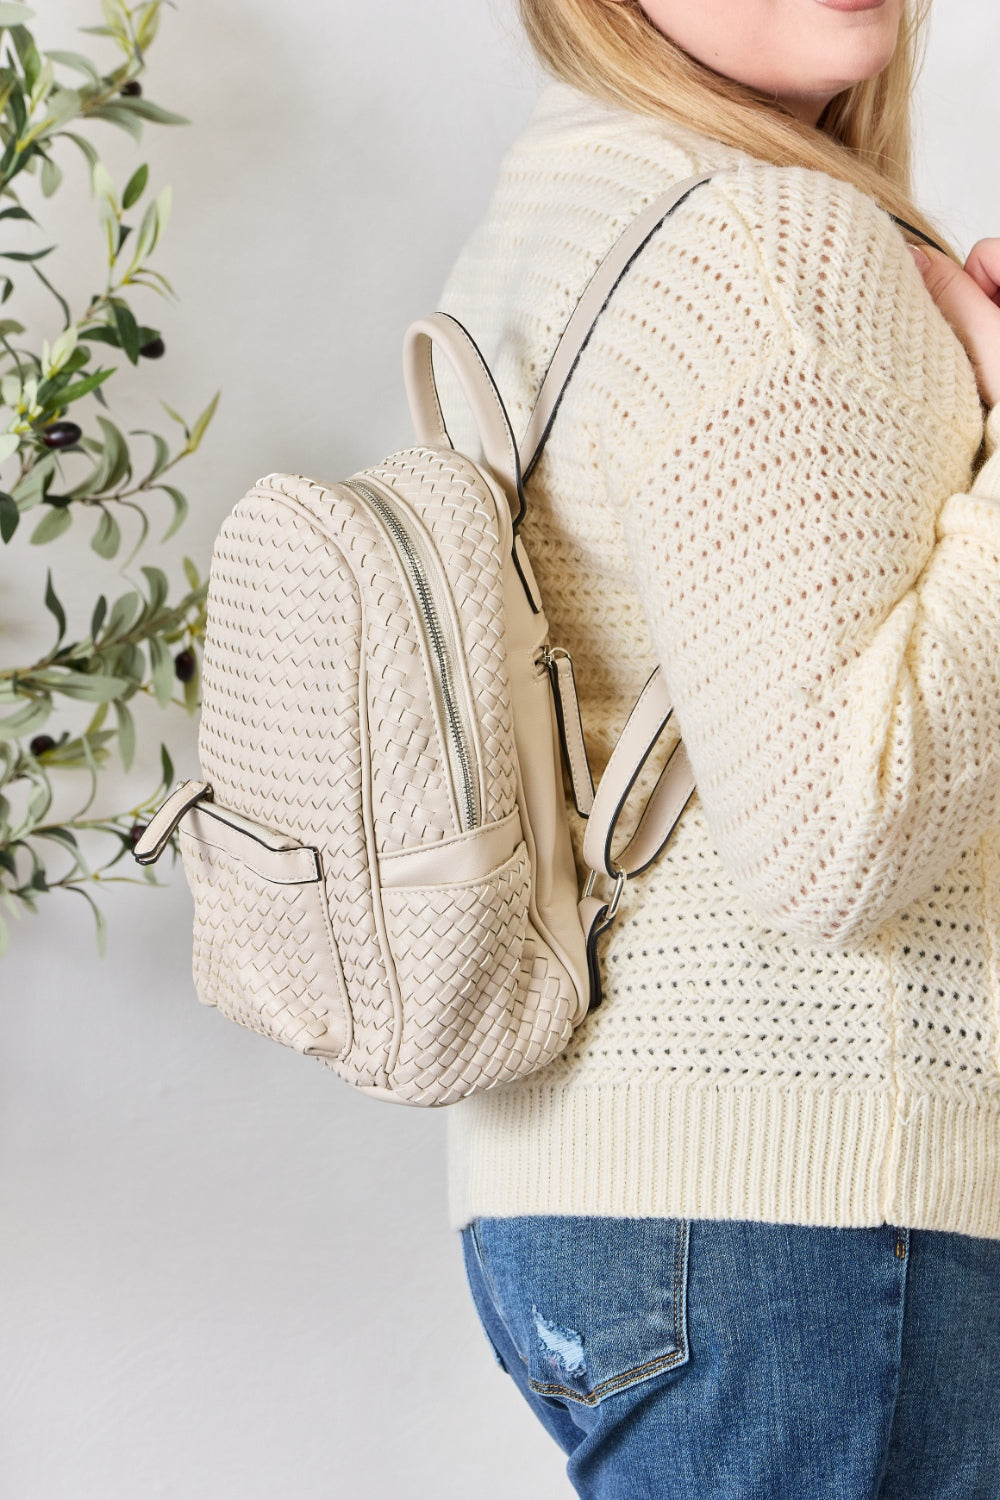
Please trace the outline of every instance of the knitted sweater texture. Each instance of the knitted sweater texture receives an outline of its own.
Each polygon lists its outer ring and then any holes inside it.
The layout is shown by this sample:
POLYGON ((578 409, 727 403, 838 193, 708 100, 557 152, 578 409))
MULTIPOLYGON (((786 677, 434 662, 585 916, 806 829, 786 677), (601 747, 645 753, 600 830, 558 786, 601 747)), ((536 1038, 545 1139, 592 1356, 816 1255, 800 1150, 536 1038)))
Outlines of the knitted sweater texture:
MULTIPOLYGON (((928 294, 896 224, 860 191, 818 172, 769 166, 698 134, 617 110, 555 83, 506 157, 490 207, 456 263, 439 303, 469 326, 492 368, 519 433, 564 324, 596 265, 626 224, 674 181, 708 169, 716 174, 670 217, 626 272, 579 363, 529 488, 525 536, 555 643, 573 654, 590 757, 598 774, 648 673, 662 663, 699 789, 660 861, 630 883, 602 953, 605 996, 556 1062, 534 1076, 454 1105, 448 1112, 451 1219, 535 1213, 742 1218, 842 1226, 890 1223, 1000 1237, 1000 407, 985 420, 967 354, 928 294)), ((453 437, 464 437, 460 397, 441 381, 453 437)))

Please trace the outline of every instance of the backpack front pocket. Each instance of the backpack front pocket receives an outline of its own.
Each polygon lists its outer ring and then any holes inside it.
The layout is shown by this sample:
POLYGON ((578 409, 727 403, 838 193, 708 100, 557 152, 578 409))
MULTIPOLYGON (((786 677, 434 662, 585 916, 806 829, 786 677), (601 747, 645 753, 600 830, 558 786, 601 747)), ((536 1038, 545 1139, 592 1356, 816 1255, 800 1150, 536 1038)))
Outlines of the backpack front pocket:
MULTIPOLYGON (((530 860, 522 838, 509 856, 486 873, 467 879, 381 887, 387 937, 401 999, 402 1019, 398 1053, 391 1071, 393 1092, 410 1103, 447 1104, 478 1090, 511 1080, 553 1058, 569 1041, 574 996, 562 973, 549 962, 538 941, 530 916, 530 860)), ((505 823, 479 830, 474 838, 484 849, 452 847, 400 857, 393 862, 395 876, 408 858, 412 869, 476 864, 476 853, 508 840, 517 815, 505 823)))
POLYGON ((341 1059, 351 1046, 352 1026, 342 967, 330 924, 318 851, 211 802, 188 811, 179 827, 182 860, 195 905, 193 971, 199 998, 238 1023, 307 1055, 341 1059))

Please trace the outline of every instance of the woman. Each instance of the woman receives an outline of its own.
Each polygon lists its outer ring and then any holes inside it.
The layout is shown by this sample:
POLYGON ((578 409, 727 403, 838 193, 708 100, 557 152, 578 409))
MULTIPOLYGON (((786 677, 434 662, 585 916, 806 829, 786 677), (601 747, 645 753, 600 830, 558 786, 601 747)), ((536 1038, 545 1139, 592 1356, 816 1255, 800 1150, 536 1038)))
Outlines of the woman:
POLYGON ((676 181, 711 172, 640 253, 606 308, 580 361, 529 489, 528 543, 555 641, 573 653, 594 769, 599 771, 651 667, 662 662, 699 788, 661 860, 631 884, 603 954, 605 996, 559 1061, 526 1080, 465 1101, 449 1112, 452 1208, 475 1301, 497 1358, 569 1457, 568 1473, 580 1496, 944 1499, 1000 1496, 1000 454, 1000 239, 980 242, 962 269, 909 198, 909 108, 921 14, 897 0, 520 0, 530 40, 555 78, 506 159, 490 208, 452 273, 441 303, 475 333, 521 428, 561 330, 599 260, 632 217, 676 181))

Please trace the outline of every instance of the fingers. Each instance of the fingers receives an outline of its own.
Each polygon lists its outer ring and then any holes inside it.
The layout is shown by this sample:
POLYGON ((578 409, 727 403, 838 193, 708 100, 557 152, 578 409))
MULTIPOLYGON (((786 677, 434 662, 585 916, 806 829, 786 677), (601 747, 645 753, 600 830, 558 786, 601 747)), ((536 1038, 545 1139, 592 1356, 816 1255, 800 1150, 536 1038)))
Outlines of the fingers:
MULTIPOLYGON (((931 296, 964 345, 973 365, 982 398, 992 407, 1000 398, 1000 306, 974 277, 941 252, 911 245, 910 250, 931 296)), ((994 253, 990 248, 977 257, 977 266, 988 276, 994 253)))
POLYGON ((949 257, 932 249, 910 245, 909 249, 931 295, 942 312, 957 331, 968 330, 982 312, 982 289, 966 272, 949 257))
POLYGON ((979 299, 980 289, 966 272, 948 256, 929 247, 911 245, 907 246, 935 302, 953 323, 957 320, 951 316, 951 311, 967 310, 979 299))
POLYGON ((987 238, 979 240, 972 248, 965 264, 965 270, 976 282, 979 287, 996 303, 1000 304, 1000 238, 987 238))

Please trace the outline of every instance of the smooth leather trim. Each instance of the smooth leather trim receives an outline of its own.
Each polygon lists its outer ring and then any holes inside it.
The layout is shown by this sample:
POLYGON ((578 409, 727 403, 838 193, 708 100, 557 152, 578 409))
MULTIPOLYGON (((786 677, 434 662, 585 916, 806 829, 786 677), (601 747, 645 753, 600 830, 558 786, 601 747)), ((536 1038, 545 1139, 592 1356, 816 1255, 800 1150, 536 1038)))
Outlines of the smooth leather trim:
POLYGON ((383 890, 461 884, 480 881, 508 861, 522 838, 520 816, 516 809, 506 817, 495 822, 417 849, 403 850, 380 856, 378 864, 380 885, 383 890))
POLYGON ((568 654, 550 656, 550 679, 552 683, 560 740, 571 781, 576 809, 582 817, 590 816, 594 801, 594 787, 585 742, 572 662, 568 654))
POLYGON ((403 342, 403 376, 418 442, 429 447, 452 447, 444 421, 433 370, 433 346, 440 347, 454 370, 471 409, 482 444, 485 462, 507 495, 515 528, 523 517, 525 504, 516 439, 493 376, 472 336, 457 319, 441 311, 415 321, 407 328, 403 342))
POLYGON ((641 873, 653 863, 665 846, 696 789, 693 774, 684 744, 678 742, 664 766, 648 799, 632 837, 618 856, 609 856, 614 867, 628 871, 630 877, 641 873))
MULTIPOLYGON (((265 842, 253 833, 220 815, 207 815, 202 809, 192 808, 181 828, 181 836, 226 853, 266 880, 276 884, 300 884, 318 881, 322 877, 318 851, 311 846, 299 845, 276 847, 265 842)), ((268 830, 260 829, 261 835, 267 836, 268 830)))
POLYGON ((667 840, 695 788, 687 753, 675 749, 646 803, 635 832, 620 859, 613 859, 611 849, 614 833, 634 782, 674 714, 660 667, 650 675, 631 712, 598 785, 592 811, 584 834, 583 857, 591 870, 602 870, 613 878, 621 872, 636 873, 651 861, 667 840))
POLYGON ((607 918, 608 906, 606 902, 591 895, 582 899, 579 904, 580 919, 585 934, 589 981, 589 1002, 588 1013, 600 1006, 603 996, 598 947, 599 939, 611 924, 607 918))
POLYGON ((155 863, 161 855, 176 827, 189 809, 202 799, 211 799, 213 794, 209 782, 193 780, 182 781, 156 810, 132 851, 134 857, 140 865, 149 865, 155 863))

